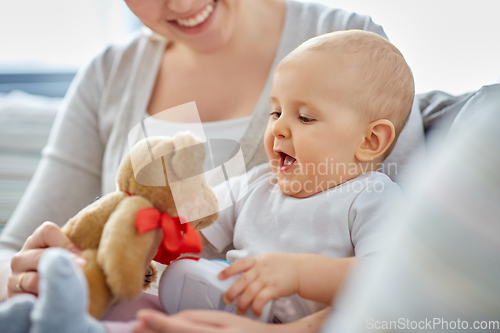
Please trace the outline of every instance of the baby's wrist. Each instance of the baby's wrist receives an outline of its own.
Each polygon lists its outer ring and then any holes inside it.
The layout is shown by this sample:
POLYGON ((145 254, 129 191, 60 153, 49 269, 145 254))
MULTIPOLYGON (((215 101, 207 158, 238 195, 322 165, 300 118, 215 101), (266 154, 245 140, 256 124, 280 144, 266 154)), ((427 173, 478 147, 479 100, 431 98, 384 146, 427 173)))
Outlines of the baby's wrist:
POLYGON ((307 254, 299 254, 297 255, 293 255, 294 260, 293 267, 295 267, 295 275, 297 279, 297 288, 296 292, 300 294, 301 287, 303 283, 304 278, 307 274, 307 272, 305 272, 305 268, 307 260, 307 254))

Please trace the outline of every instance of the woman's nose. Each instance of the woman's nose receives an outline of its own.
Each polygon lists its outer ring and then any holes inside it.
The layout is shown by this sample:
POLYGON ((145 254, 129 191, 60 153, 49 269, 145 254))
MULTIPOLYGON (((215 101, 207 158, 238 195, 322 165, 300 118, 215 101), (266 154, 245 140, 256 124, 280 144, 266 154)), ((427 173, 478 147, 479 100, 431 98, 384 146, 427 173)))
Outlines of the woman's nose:
POLYGON ((167 7, 171 10, 178 13, 187 13, 195 9, 195 3, 199 2, 199 0, 168 0, 167 7))
POLYGON ((273 125, 272 130, 273 135, 277 138, 285 138, 289 137, 291 133, 288 125, 286 119, 282 116, 276 120, 273 125))

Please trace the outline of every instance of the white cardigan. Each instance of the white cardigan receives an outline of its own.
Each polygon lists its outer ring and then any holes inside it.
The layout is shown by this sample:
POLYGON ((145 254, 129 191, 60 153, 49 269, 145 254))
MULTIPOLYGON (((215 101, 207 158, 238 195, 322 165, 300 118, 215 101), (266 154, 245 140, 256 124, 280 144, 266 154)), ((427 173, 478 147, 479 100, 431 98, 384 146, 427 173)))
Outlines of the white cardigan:
MULTIPOLYGON (((52 221, 61 226, 71 217, 97 197, 115 191, 115 175, 121 160, 128 150, 127 137, 129 130, 147 116, 146 110, 159 68, 166 41, 151 33, 145 33, 143 29, 125 44, 109 46, 78 73, 66 95, 53 127, 48 144, 42 153, 43 157, 31 182, 20 203, 0 236, 0 259, 9 260, 13 253, 20 250, 27 237, 44 221, 52 221)), ((264 89, 240 142, 247 169, 267 161, 262 140, 268 118, 268 101, 271 85, 271 77, 277 64, 290 52, 309 38, 332 31, 351 29, 361 29, 371 31, 386 37, 383 29, 368 17, 318 4, 288 0, 286 16, 281 41, 264 89)), ((422 121, 419 110, 415 109, 387 163, 404 162, 423 139, 422 121)))

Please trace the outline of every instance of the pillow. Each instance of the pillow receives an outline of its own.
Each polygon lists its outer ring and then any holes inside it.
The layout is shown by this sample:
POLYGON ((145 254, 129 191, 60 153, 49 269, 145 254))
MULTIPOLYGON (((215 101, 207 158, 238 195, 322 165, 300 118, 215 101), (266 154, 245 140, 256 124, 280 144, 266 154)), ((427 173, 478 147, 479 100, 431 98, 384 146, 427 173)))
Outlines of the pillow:
POLYGON ((454 120, 448 133, 448 139, 455 137, 461 136, 463 132, 467 131, 476 124, 489 112, 496 112, 500 111, 500 83, 488 86, 484 86, 479 90, 467 101, 454 120))
POLYGON ((36 168, 41 157, 41 150, 46 145, 52 124, 62 99, 31 95, 21 91, 13 91, 6 94, 0 92, 0 231, 7 221, 15 208, 26 188, 36 168))
POLYGON ((413 158, 423 146, 424 140, 424 135, 423 122, 417 98, 415 97, 411 113, 407 122, 399 137, 397 142, 391 154, 387 157, 378 170, 388 175, 393 181, 397 182, 401 174, 404 174, 409 167, 409 165, 413 158))

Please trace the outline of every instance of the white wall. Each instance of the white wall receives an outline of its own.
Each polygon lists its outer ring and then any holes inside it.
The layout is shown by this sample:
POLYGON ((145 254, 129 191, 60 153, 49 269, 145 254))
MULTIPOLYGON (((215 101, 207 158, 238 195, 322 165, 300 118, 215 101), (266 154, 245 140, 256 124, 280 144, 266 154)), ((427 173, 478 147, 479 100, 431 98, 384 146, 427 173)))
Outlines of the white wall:
POLYGON ((484 85, 500 82, 500 0, 494 0, 417 0, 314 0, 322 3, 371 16, 375 22, 383 26, 389 38, 403 53, 414 73, 417 93, 435 90, 442 90, 453 94, 457 94, 478 89, 484 85))

